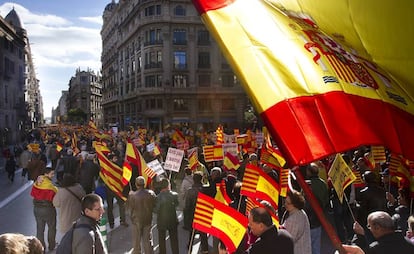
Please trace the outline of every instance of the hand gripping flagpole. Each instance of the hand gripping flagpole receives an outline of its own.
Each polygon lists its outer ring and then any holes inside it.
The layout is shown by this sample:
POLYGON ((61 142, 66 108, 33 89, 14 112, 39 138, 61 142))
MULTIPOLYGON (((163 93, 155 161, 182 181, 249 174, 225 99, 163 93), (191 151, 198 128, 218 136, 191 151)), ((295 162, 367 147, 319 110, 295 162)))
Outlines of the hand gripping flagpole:
POLYGON ((338 250, 340 254, 345 254, 347 253, 343 247, 341 242, 335 230, 332 225, 328 222, 319 204, 311 190, 306 182, 299 169, 299 166, 292 167, 292 171, 295 175, 297 181, 303 190, 308 202, 309 202, 311 206, 314 210, 322 226, 326 232, 336 250, 338 250))

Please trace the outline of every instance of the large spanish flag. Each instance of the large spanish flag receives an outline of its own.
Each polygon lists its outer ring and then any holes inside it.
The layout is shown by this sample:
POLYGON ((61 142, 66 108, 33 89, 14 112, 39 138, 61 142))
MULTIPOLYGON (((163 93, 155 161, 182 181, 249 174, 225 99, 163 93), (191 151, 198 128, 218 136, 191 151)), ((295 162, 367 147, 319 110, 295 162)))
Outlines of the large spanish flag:
POLYGON ((229 253, 233 253, 237 248, 244 236, 246 232, 248 221, 247 217, 240 213, 236 210, 204 194, 200 193, 198 195, 193 222, 193 228, 200 231, 210 234, 220 239, 228 249, 229 253))
POLYGON ((414 90, 407 81, 414 81, 412 70, 414 56, 412 47, 413 31, 408 25, 414 3, 393 3, 385 1, 370 1, 286 0, 275 1, 255 0, 193 0, 194 5, 199 12, 203 21, 220 46, 224 54, 246 90, 284 156, 291 165, 303 165, 329 155, 345 151, 366 144, 383 145, 389 149, 410 159, 414 159, 414 105, 413 101, 414 90), (404 73, 401 73, 399 63, 384 61, 383 56, 388 56, 387 60, 394 61, 390 52, 400 52, 398 41, 411 58, 401 62, 401 67, 411 79, 404 80, 404 73), (406 41, 401 41, 386 29, 392 29, 406 41), (395 47, 384 47, 387 41, 391 41, 395 47), (379 10, 377 4, 390 9, 379 10), (376 51, 376 42, 383 51, 376 51), (362 34, 365 41, 358 41, 362 34), (384 71, 383 67, 387 67, 389 72, 384 71), (377 65, 375 61, 379 61, 382 65, 377 65), (382 33, 390 34, 387 38, 382 33), (393 21, 394 17, 401 23, 393 21), (365 45, 373 46, 365 49, 365 45), (376 22, 384 26, 375 25, 376 22))

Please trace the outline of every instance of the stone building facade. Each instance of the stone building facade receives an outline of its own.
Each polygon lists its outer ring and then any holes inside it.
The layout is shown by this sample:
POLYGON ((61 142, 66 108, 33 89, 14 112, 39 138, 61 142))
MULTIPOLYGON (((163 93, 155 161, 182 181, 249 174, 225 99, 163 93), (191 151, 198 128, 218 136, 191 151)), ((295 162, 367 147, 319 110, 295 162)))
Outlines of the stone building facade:
POLYGON ((219 48, 203 24, 191 1, 169 1, 121 0, 117 2, 113 1, 107 5, 103 13, 103 24, 101 32, 102 42, 102 102, 104 121, 108 126, 117 124, 122 130, 130 126, 140 126, 160 131, 165 125, 179 123, 188 125, 195 129, 212 130, 220 123, 229 128, 242 127, 244 120, 244 113, 248 105, 248 98, 219 48))

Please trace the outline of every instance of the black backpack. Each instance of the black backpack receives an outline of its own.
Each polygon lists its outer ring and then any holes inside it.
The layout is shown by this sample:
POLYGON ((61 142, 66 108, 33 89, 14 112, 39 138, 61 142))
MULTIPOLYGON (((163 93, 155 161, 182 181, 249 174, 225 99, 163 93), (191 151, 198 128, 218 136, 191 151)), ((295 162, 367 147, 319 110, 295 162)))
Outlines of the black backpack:
POLYGON ((77 225, 76 223, 73 223, 73 226, 66 232, 62 238, 60 243, 57 248, 56 253, 57 254, 71 254, 72 252, 73 233, 75 228, 88 228, 92 230, 93 230, 93 227, 91 225, 87 224, 81 224, 77 225))

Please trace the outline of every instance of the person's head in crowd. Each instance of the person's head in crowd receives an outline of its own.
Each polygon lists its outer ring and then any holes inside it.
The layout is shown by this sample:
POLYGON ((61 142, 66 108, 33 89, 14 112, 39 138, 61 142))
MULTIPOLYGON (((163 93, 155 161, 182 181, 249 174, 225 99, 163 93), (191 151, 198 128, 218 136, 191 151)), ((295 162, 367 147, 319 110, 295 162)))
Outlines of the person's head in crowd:
POLYGON ((249 163, 257 166, 258 164, 258 158, 257 154, 253 153, 249 155, 249 163))
POLYGON ((409 238, 413 238, 414 236, 414 215, 410 215, 407 221, 408 224, 406 236, 409 238))
POLYGON ((102 199, 99 195, 92 193, 84 196, 82 199, 81 205, 82 209, 82 213, 86 216, 91 218, 95 220, 95 221, 99 221, 104 213, 105 212, 103 203, 102 199))
POLYGON ((365 182, 369 185, 370 184, 378 184, 378 178, 375 174, 374 172, 370 171, 365 171, 363 175, 363 178, 365 182))
POLYGON ((138 190, 139 189, 144 189, 145 187, 145 178, 142 176, 138 176, 135 180, 135 184, 138 190))
POLYGON ((371 232, 375 239, 377 239, 385 235, 395 232, 395 226, 394 222, 392 218, 387 212, 381 211, 377 211, 369 214, 367 220, 367 227, 371 232))
POLYGON ((194 185, 200 185, 202 184, 202 180, 203 176, 202 172, 198 171, 195 171, 193 174, 193 181, 194 185))
POLYGON ((213 167, 211 170, 210 174, 212 179, 216 179, 221 177, 222 171, 220 167, 213 167))
POLYGON ((295 208, 299 210, 303 209, 305 205, 305 199, 301 192, 294 190, 292 190, 287 193, 287 196, 285 200, 285 207, 288 212, 292 211, 295 208))
POLYGON ((53 177, 55 172, 53 168, 48 166, 49 167, 46 167, 42 169, 41 170, 41 174, 42 174, 50 178, 51 180, 53 177))
POLYGON ((190 176, 192 173, 192 171, 190 167, 186 166, 184 170, 185 170, 185 174, 188 176, 190 176))
POLYGON ((262 234, 271 227, 273 226, 273 222, 270 214, 267 210, 266 208, 261 207, 257 207, 252 209, 251 208, 248 218, 248 224, 252 234, 256 236, 260 236, 262 234))
POLYGON ((0 253, 3 254, 43 254, 44 250, 43 246, 39 239, 33 236, 26 236, 22 234, 16 233, 7 233, 0 235, 0 253))
POLYGON ((313 163, 309 164, 306 168, 306 173, 308 177, 317 177, 319 174, 319 167, 317 163, 313 163))
POLYGON ((61 186, 64 187, 68 187, 72 186, 76 184, 76 180, 74 176, 70 173, 64 173, 62 180, 61 186))
POLYGON ((159 185, 161 190, 170 190, 170 181, 166 178, 162 178, 159 185))

